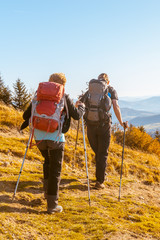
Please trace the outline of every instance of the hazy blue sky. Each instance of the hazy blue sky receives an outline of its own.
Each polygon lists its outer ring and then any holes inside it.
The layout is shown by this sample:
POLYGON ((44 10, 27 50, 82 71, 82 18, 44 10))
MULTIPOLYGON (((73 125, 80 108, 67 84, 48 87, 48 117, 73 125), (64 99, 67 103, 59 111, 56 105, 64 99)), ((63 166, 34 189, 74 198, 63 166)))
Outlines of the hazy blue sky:
POLYGON ((67 78, 66 91, 72 97, 77 97, 82 91, 86 89, 86 84, 90 79, 95 78, 102 72, 108 73, 111 85, 117 90, 119 96, 146 96, 160 95, 160 0, 58 0, 0 0, 0 72, 5 84, 11 88, 18 77, 23 81, 28 89, 36 89, 40 81, 48 81, 49 75, 55 72, 64 72, 67 78))

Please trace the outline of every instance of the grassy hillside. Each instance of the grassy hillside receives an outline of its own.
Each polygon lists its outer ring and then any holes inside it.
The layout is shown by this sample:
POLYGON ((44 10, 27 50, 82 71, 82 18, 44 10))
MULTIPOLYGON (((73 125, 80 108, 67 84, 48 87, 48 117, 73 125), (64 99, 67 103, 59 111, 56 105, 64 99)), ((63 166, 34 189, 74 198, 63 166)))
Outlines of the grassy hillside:
POLYGON ((0 104, 0 216, 0 239, 33 239, 37 240, 46 239, 67 240, 71 239, 86 240, 95 240, 100 239, 104 240, 139 239, 160 239, 160 160, 158 156, 154 154, 150 154, 125 147, 124 162, 124 169, 122 181, 121 198, 121 202, 118 201, 119 189, 119 180, 122 151, 122 146, 117 144, 112 140, 109 153, 108 161, 107 176, 104 190, 95 190, 93 187, 95 183, 95 170, 94 155, 87 142, 87 150, 91 200, 91 205, 89 208, 88 199, 88 194, 85 167, 85 162, 83 146, 83 138, 80 132, 75 160, 74 162, 74 150, 76 134, 76 129, 70 129, 66 136, 65 158, 63 163, 62 178, 60 189, 59 203, 63 206, 64 210, 62 213, 50 215, 46 214, 46 201, 43 196, 42 183, 42 164, 43 160, 36 147, 29 149, 27 155, 21 176, 19 185, 15 200, 11 201, 17 180, 26 146, 28 139, 28 130, 20 134, 18 129, 22 121, 21 117, 22 113, 0 104))

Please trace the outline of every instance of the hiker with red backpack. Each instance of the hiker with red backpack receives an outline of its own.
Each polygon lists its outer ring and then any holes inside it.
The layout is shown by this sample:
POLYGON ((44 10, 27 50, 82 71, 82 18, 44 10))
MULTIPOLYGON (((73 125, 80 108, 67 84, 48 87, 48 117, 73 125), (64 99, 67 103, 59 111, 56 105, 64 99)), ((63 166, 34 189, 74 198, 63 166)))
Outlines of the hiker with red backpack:
POLYGON ((51 214, 55 212, 62 212, 63 208, 58 205, 59 191, 60 178, 64 153, 65 138, 64 135, 69 129, 70 125, 71 117, 76 120, 79 120, 82 116, 84 112, 84 104, 78 100, 76 104, 79 107, 75 107, 69 96, 65 93, 64 88, 66 81, 66 76, 62 73, 55 73, 50 76, 49 82, 40 83, 38 89, 34 98, 28 109, 24 112, 23 117, 25 121, 21 126, 21 130, 27 126, 30 120, 31 127, 34 137, 36 144, 42 155, 44 157, 43 172, 44 179, 43 182, 45 198, 47 199, 47 212, 51 214))
POLYGON ((128 128, 128 122, 123 122, 119 105, 118 104, 118 97, 117 93, 115 89, 109 85, 109 81, 107 73, 103 73, 98 76, 98 79, 92 79, 89 83, 89 87, 87 91, 78 99, 85 103, 85 113, 84 118, 86 123, 87 129, 87 136, 91 147, 95 154, 96 166, 96 180, 95 189, 102 189, 105 187, 104 183, 105 177, 105 173, 107 162, 108 152, 111 136, 111 118, 110 109, 112 104, 116 116, 120 124, 124 128, 128 128))

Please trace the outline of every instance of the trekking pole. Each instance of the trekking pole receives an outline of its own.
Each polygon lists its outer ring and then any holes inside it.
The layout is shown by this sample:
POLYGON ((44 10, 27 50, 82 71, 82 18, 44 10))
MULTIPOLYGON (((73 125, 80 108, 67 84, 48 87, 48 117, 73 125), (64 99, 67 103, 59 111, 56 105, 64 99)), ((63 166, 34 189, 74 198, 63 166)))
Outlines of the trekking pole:
POLYGON ((122 156, 122 160, 121 167, 120 180, 119 193, 118 201, 120 201, 121 187, 122 176, 123 170, 123 165, 124 151, 125 137, 125 127, 124 130, 123 141, 123 145, 122 156))
POLYGON ((19 174, 19 175, 16 185, 12 200, 13 201, 15 197, 19 182, 19 181, 22 171, 25 159, 27 152, 30 142, 32 134, 32 131, 31 131, 27 145, 24 156, 21 167, 19 174))
POLYGON ((72 166, 74 166, 75 160, 76 153, 77 147, 78 136, 79 128, 79 124, 80 120, 78 120, 77 131, 76 140, 75 145, 74 156, 73 160, 74 162, 72 162, 72 166))
POLYGON ((88 173, 87 158, 86 149, 85 138, 84 123, 83 118, 83 114, 82 116, 82 124, 83 138, 84 147, 85 157, 86 171, 87 177, 88 191, 89 205, 90 207, 91 205, 90 194, 89 179, 88 173))

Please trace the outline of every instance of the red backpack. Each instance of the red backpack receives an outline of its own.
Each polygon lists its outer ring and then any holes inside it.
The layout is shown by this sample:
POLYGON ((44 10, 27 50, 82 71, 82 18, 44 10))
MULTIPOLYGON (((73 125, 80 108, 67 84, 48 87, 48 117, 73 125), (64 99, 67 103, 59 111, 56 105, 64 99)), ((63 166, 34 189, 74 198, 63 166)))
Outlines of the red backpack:
POLYGON ((35 128, 43 131, 46 131, 46 135, 49 132, 54 132, 55 130, 59 130, 59 132, 61 127, 62 129, 62 120, 63 122, 65 118, 61 119, 61 115, 64 108, 64 86, 58 83, 52 82, 41 82, 38 88, 35 96, 32 102, 32 108, 31 119, 30 119, 32 131, 32 135, 34 134, 34 130, 35 128))

